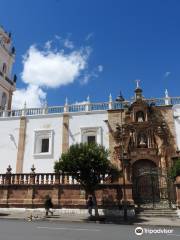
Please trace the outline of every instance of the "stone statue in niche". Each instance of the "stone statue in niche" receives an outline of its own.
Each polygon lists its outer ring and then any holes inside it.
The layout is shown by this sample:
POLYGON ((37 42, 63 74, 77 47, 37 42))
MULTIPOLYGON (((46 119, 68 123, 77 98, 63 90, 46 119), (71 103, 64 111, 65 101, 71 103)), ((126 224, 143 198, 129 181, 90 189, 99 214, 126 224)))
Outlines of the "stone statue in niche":
POLYGON ((136 121, 139 122, 144 122, 145 120, 144 113, 141 111, 140 111, 136 113, 136 121))
POLYGON ((135 145, 135 134, 133 130, 130 132, 130 139, 129 143, 130 147, 134 147, 135 145))
POLYGON ((147 137, 144 133, 140 133, 138 137, 138 147, 142 148, 146 148, 147 146, 147 137))

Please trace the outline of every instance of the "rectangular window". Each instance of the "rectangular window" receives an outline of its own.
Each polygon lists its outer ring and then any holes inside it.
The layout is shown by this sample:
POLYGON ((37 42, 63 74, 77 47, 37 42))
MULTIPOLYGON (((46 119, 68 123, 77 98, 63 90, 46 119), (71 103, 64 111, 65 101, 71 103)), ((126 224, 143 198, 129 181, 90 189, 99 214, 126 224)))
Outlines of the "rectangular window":
POLYGON ((90 144, 97 142, 96 141, 96 137, 94 136, 87 136, 87 143, 90 144))
POLYGON ((49 138, 45 138, 47 139, 42 139, 41 150, 42 153, 49 152, 49 138))

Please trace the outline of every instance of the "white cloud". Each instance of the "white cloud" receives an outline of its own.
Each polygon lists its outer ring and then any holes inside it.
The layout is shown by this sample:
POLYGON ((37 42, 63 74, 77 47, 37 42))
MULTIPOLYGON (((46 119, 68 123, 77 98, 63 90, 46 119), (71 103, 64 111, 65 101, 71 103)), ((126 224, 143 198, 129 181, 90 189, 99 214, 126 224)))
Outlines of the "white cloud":
POLYGON ((95 79, 99 77, 99 72, 100 74, 103 70, 105 68, 101 65, 98 65, 98 66, 93 69, 93 70, 86 72, 85 71, 80 81, 81 84, 83 85, 88 83, 90 79, 95 79))
POLYGON ((52 45, 52 41, 47 41, 45 44, 45 49, 50 50, 52 45))
POLYGON ((165 78, 167 78, 170 74, 171 76, 171 72, 167 71, 164 75, 165 78))
POLYGON ((25 102, 26 102, 26 106, 31 108, 36 107, 41 107, 43 104, 46 98, 46 94, 42 89, 37 86, 31 85, 30 84, 27 88, 19 89, 16 90, 13 95, 13 109, 23 108, 25 102))
POLYGON ((64 42, 64 47, 71 49, 75 48, 74 47, 74 46, 73 42, 68 39, 65 39, 64 42))
POLYGON ((85 73, 83 77, 81 78, 80 82, 82 85, 87 84, 92 76, 92 74, 90 73, 85 73))
POLYGON ((102 65, 98 65, 97 67, 99 72, 102 72, 103 70, 103 66, 102 65))
POLYGON ((86 36, 85 40, 88 41, 92 38, 94 37, 94 33, 92 32, 90 33, 86 36))
POLYGON ((92 50, 90 47, 82 47, 79 49, 75 48, 75 44, 67 38, 65 39, 59 36, 55 36, 55 39, 61 44, 61 48, 58 50, 58 43, 53 49, 54 41, 47 41, 44 46, 44 49, 40 49, 35 45, 30 46, 27 52, 23 57, 23 70, 21 74, 21 80, 26 84, 26 88, 18 89, 14 92, 13 99, 13 108, 22 108, 25 101, 28 107, 40 107, 46 99, 46 88, 58 88, 64 85, 67 85, 72 83, 78 79, 80 83, 86 84, 92 78, 97 78, 99 73, 103 71, 103 66, 99 65, 92 70, 89 70, 88 64, 88 60, 92 50))
POLYGON ((24 67, 22 74, 22 79, 25 83, 34 85, 42 87, 49 87, 54 88, 69 84, 75 81, 76 78, 80 75, 81 71, 87 67, 87 60, 89 56, 89 51, 86 47, 78 51, 73 51, 67 55, 62 51, 56 52, 49 50, 45 51, 41 51, 34 46, 31 46, 27 53, 24 57, 23 63, 24 67))

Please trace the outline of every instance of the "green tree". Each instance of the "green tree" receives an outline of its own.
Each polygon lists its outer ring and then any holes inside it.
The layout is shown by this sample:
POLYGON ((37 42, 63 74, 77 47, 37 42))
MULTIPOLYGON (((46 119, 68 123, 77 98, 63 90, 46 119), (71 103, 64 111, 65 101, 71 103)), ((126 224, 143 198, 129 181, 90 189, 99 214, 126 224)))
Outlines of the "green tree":
POLYGON ((81 144, 76 144, 71 146, 67 152, 62 154, 60 160, 56 162, 54 166, 55 172, 61 171, 67 173, 72 176, 82 185, 86 192, 86 193, 91 195, 93 199, 95 210, 95 216, 98 216, 98 209, 96 197, 95 192, 98 189, 99 185, 104 178, 105 174, 107 174, 109 178, 113 181, 113 180, 117 179, 120 174, 119 170, 115 166, 111 164, 108 158, 109 153, 103 146, 96 144, 79 143, 81 144))
POLYGON ((170 173, 171 177, 175 180, 176 177, 179 176, 180 176, 180 158, 179 158, 172 167, 170 173))

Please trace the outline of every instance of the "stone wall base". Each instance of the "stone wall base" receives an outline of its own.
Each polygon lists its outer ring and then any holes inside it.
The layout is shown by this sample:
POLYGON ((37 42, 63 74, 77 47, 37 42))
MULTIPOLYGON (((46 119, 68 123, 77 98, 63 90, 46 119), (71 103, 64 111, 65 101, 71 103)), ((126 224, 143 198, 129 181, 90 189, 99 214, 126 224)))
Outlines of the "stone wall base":
MULTIPOLYGON (((13 207, 18 208, 43 208, 46 197, 48 194, 52 199, 54 207, 58 209, 62 208, 79 209, 85 209, 86 207, 87 196, 85 192, 80 185, 60 184, 62 185, 27 185, 8 185, 0 186, 0 207, 13 208, 13 207)), ((115 208, 119 208, 123 204, 122 195, 123 197, 122 190, 122 186, 118 184, 101 184, 99 189, 96 192, 97 202, 99 207, 112 209, 115 208)), ((129 205, 133 205, 133 201, 129 201, 129 205)))

